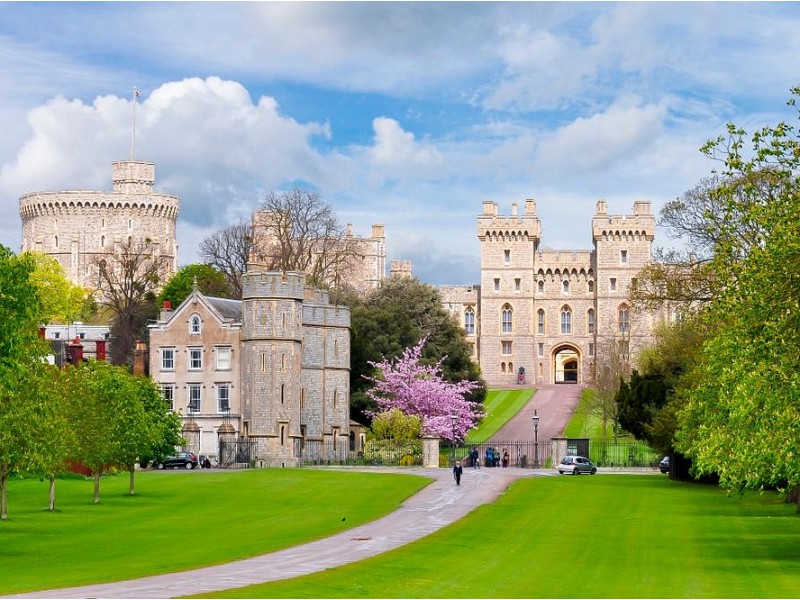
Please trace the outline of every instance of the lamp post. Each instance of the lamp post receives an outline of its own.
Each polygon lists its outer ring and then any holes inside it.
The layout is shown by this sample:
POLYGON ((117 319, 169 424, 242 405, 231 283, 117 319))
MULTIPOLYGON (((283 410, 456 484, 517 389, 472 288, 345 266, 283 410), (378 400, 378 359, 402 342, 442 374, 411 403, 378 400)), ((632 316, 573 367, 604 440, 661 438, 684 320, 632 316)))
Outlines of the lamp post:
POLYGON ((459 417, 453 413, 450 417, 452 429, 452 454, 453 464, 455 467, 455 453, 456 435, 455 430, 456 432, 456 423, 459 417))
POLYGON ((534 430, 535 439, 534 440, 534 462, 533 469, 539 469, 538 446, 538 430, 539 418, 536 408, 532 419, 534 430))

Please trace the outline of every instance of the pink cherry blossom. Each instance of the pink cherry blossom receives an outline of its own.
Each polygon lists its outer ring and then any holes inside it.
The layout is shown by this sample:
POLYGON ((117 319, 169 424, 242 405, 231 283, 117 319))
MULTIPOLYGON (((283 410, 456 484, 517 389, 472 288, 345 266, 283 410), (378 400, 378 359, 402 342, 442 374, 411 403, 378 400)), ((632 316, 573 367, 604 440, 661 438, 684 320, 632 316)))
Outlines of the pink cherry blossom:
POLYGON ((422 352, 427 340, 425 336, 414 348, 406 348, 400 358, 369 363, 381 372, 377 377, 366 377, 375 385, 366 393, 378 404, 380 413, 396 408, 407 414, 420 416, 422 435, 435 436, 452 441, 462 441, 484 414, 483 407, 478 403, 467 401, 465 396, 478 386, 477 382, 467 380, 451 383, 442 379, 441 364, 445 357, 433 366, 427 366, 420 363, 422 352), (456 417, 454 427, 451 415, 456 417))

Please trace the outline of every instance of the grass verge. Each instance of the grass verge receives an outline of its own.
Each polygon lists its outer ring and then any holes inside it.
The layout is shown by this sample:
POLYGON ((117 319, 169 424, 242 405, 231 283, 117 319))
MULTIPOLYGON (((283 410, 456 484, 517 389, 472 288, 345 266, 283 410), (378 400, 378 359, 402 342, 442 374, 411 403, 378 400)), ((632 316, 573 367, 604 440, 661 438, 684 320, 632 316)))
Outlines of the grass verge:
POLYGON ((128 479, 125 475, 103 479, 101 487, 101 505, 92 505, 92 481, 69 479, 57 481, 57 512, 47 512, 48 481, 19 480, 9 483, 9 520, 0 523, 0 595, 120 580, 195 568, 244 558, 311 541, 378 518, 396 509, 404 500, 429 483, 429 479, 420 476, 302 469, 262 469, 238 471, 148 472, 137 474, 137 496, 127 496, 128 479))
POLYGON ((204 597, 263 598, 796 598, 800 592, 797 575, 800 564, 795 544, 800 534, 800 517, 774 493, 727 496, 716 487, 674 482, 657 475, 601 475, 593 477, 556 477, 523 479, 513 485, 496 503, 476 509, 464 519, 424 539, 369 560, 296 579, 236 589, 204 597))

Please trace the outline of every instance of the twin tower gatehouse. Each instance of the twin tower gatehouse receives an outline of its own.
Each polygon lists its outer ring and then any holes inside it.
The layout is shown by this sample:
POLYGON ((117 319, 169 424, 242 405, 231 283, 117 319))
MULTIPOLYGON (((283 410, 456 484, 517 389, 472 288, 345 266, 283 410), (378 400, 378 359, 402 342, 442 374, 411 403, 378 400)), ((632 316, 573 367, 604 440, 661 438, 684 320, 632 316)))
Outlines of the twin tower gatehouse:
POLYGON ((477 222, 477 234, 480 241, 481 280, 478 286, 444 286, 442 290, 444 302, 462 323, 483 376, 490 386, 553 383, 588 382, 594 379, 598 358, 613 351, 625 358, 652 337, 653 315, 634 315, 628 297, 640 269, 650 262, 655 223, 649 201, 634 201, 633 214, 618 216, 608 214, 606 200, 598 201, 592 223, 593 248, 588 250, 554 250, 541 247, 541 224, 534 200, 526 200, 521 215, 515 203, 509 216, 499 215, 497 202, 485 201, 477 222))

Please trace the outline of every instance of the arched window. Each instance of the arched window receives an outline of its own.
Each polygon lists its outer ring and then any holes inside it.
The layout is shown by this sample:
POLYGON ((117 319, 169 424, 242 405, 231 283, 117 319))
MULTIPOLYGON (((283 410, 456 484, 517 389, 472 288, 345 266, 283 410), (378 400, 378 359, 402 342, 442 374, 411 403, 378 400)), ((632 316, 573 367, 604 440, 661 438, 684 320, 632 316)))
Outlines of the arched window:
POLYGON ((587 331, 591 334, 595 333, 595 313, 593 309, 589 309, 587 313, 587 331))
POLYGON ((506 364, 505 362, 501 362, 501 372, 504 373, 506 372, 506 364))
POLYGON ((588 291, 589 293, 593 293, 594 291, 594 282, 595 281, 592 280, 588 281, 588 291))
POLYGON ((537 290, 540 294, 544 293, 544 282, 543 280, 539 280, 537 283, 537 290))
POLYGON ((464 313, 464 318, 465 334, 471 335, 475 333, 475 313, 473 307, 467 307, 464 313))
POLYGON ((199 335, 201 332, 201 320, 199 315, 193 315, 190 319, 190 334, 195 335, 199 335))
POLYGON ((513 312, 511 306, 507 304, 505 304, 502 309, 502 324, 501 331, 504 333, 511 333, 513 329, 513 312))
POLYGON ((543 309, 539 309, 537 313, 537 331, 539 335, 545 335, 545 313, 543 309))
POLYGON ((562 292, 565 294, 569 293, 569 282, 568 280, 564 280, 562 283, 562 292))
POLYGON ((622 333, 628 333, 630 328, 629 317, 629 311, 627 305, 620 305, 618 316, 619 332, 622 333))
POLYGON ((566 305, 562 307, 561 316, 561 335, 572 334, 571 327, 571 315, 572 317, 571 309, 566 305))

